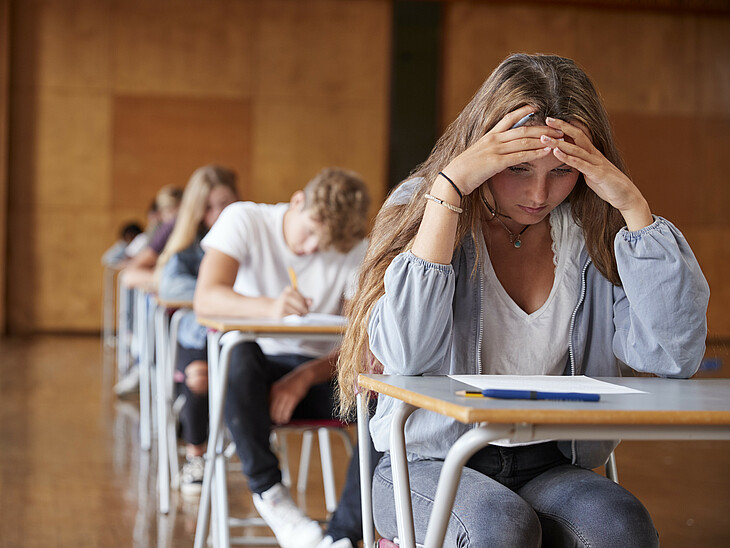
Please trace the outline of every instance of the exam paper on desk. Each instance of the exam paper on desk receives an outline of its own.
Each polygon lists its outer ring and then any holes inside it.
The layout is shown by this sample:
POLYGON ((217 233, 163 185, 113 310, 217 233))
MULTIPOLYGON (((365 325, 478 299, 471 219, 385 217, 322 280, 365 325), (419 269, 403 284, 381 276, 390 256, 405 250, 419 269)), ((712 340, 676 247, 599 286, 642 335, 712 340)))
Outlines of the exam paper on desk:
POLYGON ((310 325, 319 326, 342 325, 346 324, 346 318, 340 315, 320 313, 310 313, 301 316, 295 315, 291 315, 285 316, 282 320, 284 324, 295 325, 310 325))
POLYGON ((610 383, 585 376, 500 375, 448 375, 453 379, 475 387, 480 390, 489 389, 509 389, 551 392, 569 392, 603 394, 615 394, 646 393, 642 391, 610 383))

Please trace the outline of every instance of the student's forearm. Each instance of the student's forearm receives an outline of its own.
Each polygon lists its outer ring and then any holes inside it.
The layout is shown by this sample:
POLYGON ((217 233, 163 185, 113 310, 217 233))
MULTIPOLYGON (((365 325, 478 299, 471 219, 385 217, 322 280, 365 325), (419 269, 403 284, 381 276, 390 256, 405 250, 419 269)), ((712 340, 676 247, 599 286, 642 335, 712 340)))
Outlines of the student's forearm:
POLYGON ((333 378, 335 373, 338 354, 337 349, 327 355, 320 358, 314 359, 301 365, 298 369, 302 375, 305 375, 310 385, 318 384, 328 382, 333 378))
MULTIPOLYGON (((454 243, 459 214, 438 203, 428 200, 426 204, 424 215, 411 251, 415 256, 430 262, 442 264, 450 264, 453 255, 454 243)), ((455 206, 460 207, 460 199, 449 183, 439 176, 430 191, 431 195, 455 206)))
POLYGON ((130 266, 135 267, 142 269, 153 269, 155 266, 158 258, 158 254, 150 248, 146 247, 130 259, 130 266))
POLYGON ((264 317, 270 317, 272 306, 272 299, 264 297, 248 297, 237 293, 230 288, 221 286, 207 288, 203 290, 197 287, 194 299, 194 309, 196 314, 206 316, 264 317))

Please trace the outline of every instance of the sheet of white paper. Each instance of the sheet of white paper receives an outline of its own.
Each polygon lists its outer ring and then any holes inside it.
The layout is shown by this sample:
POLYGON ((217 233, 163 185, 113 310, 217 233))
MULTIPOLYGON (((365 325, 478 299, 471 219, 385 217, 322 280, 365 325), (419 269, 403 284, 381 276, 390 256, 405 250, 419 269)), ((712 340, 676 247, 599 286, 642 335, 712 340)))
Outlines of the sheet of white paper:
POLYGON ((613 394, 645 393, 642 391, 602 381, 585 376, 562 376, 496 375, 449 375, 449 377, 482 390, 487 389, 512 389, 551 392, 565 392, 613 394))
POLYGON ((338 325, 342 325, 346 323, 346 319, 344 316, 331 314, 317 313, 309 313, 303 316, 293 315, 285 316, 282 320, 284 324, 295 325, 317 325, 321 326, 338 325))

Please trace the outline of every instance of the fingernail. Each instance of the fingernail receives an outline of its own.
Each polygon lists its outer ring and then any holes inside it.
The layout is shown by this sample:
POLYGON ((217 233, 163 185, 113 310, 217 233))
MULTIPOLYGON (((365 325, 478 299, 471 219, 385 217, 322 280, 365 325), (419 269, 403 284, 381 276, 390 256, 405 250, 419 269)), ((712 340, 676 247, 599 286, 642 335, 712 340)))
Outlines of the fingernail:
POLYGON ((544 152, 548 152, 552 150, 554 150, 550 147, 546 147, 542 150, 544 150, 544 152))
POLYGON ((554 122, 557 120, 554 118, 550 117, 546 117, 546 122, 554 122))
POLYGON ((550 143, 554 141, 555 140, 546 135, 542 135, 540 139, 541 139, 541 142, 546 143, 550 143))

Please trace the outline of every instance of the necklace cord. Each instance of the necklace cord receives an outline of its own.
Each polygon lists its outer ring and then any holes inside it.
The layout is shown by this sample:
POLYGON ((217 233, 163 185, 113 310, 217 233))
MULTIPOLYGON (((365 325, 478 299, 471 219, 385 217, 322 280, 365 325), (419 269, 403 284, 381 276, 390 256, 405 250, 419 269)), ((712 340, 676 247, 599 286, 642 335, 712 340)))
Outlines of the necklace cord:
POLYGON ((515 248, 519 249, 522 246, 521 239, 522 234, 528 229, 530 225, 526 225, 517 233, 513 233, 499 217, 496 209, 491 207, 491 206, 487 201, 481 188, 479 192, 483 203, 492 216, 488 221, 496 219, 508 234, 509 241, 515 248))

